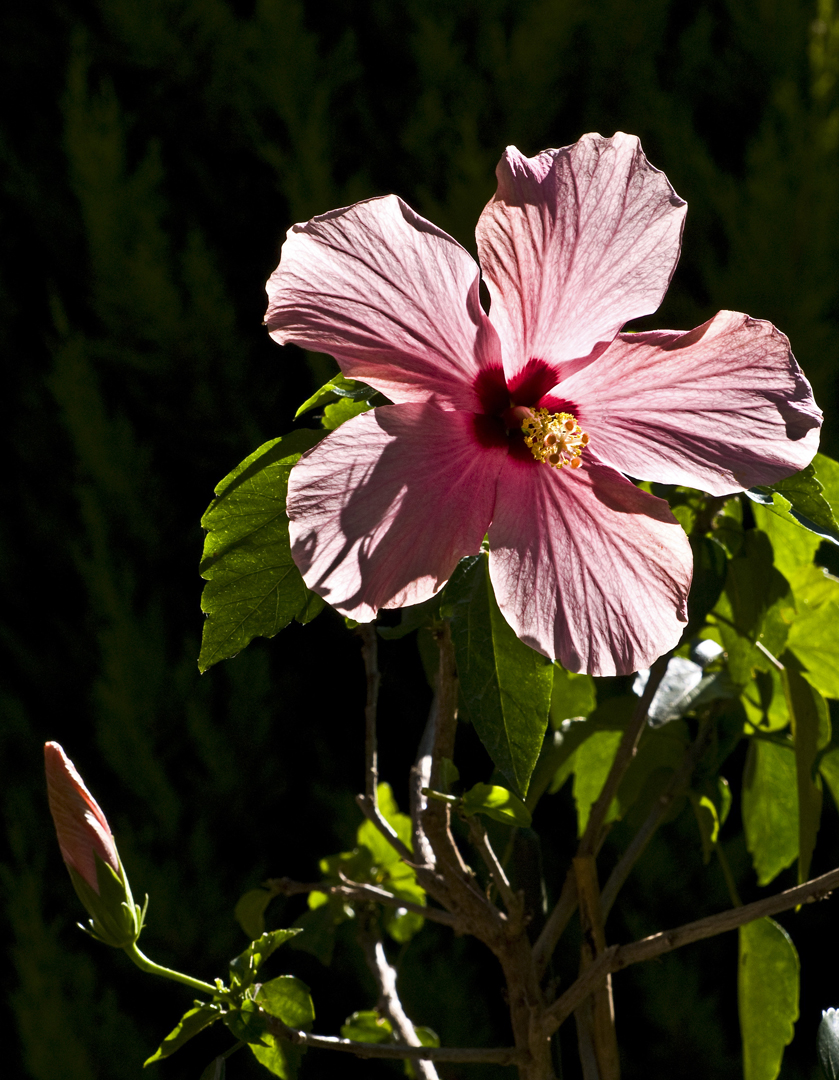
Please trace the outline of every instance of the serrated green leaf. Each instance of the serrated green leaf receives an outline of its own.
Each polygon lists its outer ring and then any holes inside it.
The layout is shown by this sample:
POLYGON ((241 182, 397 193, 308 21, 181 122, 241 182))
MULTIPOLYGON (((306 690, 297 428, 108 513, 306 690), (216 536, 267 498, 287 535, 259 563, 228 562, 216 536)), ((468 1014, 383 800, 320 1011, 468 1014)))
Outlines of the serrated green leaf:
POLYGON ((812 565, 799 568, 792 577, 797 613, 790 629, 787 644, 807 673, 808 681, 826 696, 839 699, 839 580, 821 569, 812 565))
POLYGON ((839 1080, 839 1011, 831 1008, 823 1011, 817 1035, 817 1049, 819 1061, 826 1080, 839 1080))
POLYGON ((144 1062, 144 1067, 164 1058, 169 1057, 189 1040, 222 1017, 222 1011, 218 1005, 207 1003, 194 1008, 185 1013, 174 1030, 166 1036, 157 1051, 144 1062))
POLYGON ((553 678, 553 664, 518 639, 498 608, 489 579, 487 555, 482 554, 461 561, 446 590, 444 613, 452 619, 452 633, 464 712, 473 725, 496 766, 519 794, 525 794, 543 742, 548 720, 553 678))
POLYGON ((798 798, 795 754, 792 744, 784 745, 763 739, 752 738, 748 751, 742 793, 742 814, 748 850, 751 854, 759 885, 767 885, 799 856, 798 798))
POLYGON ((278 1018, 289 1027, 308 1031, 316 1018, 309 988, 299 979, 290 975, 283 975, 262 984, 256 996, 256 1001, 264 1011, 278 1018))
POLYGON ((252 984, 261 965, 284 943, 301 932, 297 929, 277 929, 263 934, 238 956, 231 961, 229 966, 232 974, 237 978, 241 987, 246 988, 252 984))
POLYGON ((825 497, 823 484, 817 476, 817 468, 821 467, 826 475, 831 471, 827 463, 831 461, 818 454, 813 463, 797 473, 771 486, 760 486, 749 490, 745 493, 753 500, 765 506, 774 513, 835 543, 839 543, 839 527, 830 504, 825 497))
POLYGON ((347 1018, 340 1030, 341 1037, 356 1042, 376 1044, 387 1043, 393 1040, 393 1029, 389 1020, 374 1010, 365 1010, 356 1012, 347 1018))
POLYGON ((220 660, 235 656, 256 636, 271 638, 295 617, 308 622, 324 604, 308 590, 292 558, 285 504, 289 472, 302 454, 316 444, 322 436, 317 432, 299 430, 264 444, 231 472, 216 488, 216 497, 202 518, 202 525, 207 531, 200 571, 207 582, 202 595, 202 609, 207 616, 203 629, 199 668, 203 672, 220 660))
POLYGON ((775 1080, 780 1071, 784 1049, 794 1037, 794 1026, 799 1014, 799 960, 794 946, 786 931, 771 919, 764 918, 739 928, 738 1001, 743 1053, 744 1080, 775 1080))
POLYGON ((782 675, 792 726, 793 740, 795 749, 799 815, 799 850, 798 873, 799 883, 806 881, 820 823, 822 802, 821 781, 815 773, 815 766, 819 751, 830 743, 831 731, 827 703, 805 678, 790 665, 788 654, 785 654, 786 667, 782 675))
POLYGON ((528 828, 531 823, 531 814, 523 802, 514 794, 502 786, 478 783, 462 796, 462 810, 468 815, 483 814, 506 825, 528 828))
POLYGON ((257 888, 244 893, 235 906, 234 915, 246 935, 253 940, 260 938, 265 931, 264 913, 273 898, 273 894, 264 888, 257 888))
POLYGON ((365 383, 349 379, 339 373, 321 387, 299 407, 295 415, 295 420, 306 412, 322 404, 330 402, 333 397, 345 398, 350 400, 365 401, 374 395, 375 391, 365 383))

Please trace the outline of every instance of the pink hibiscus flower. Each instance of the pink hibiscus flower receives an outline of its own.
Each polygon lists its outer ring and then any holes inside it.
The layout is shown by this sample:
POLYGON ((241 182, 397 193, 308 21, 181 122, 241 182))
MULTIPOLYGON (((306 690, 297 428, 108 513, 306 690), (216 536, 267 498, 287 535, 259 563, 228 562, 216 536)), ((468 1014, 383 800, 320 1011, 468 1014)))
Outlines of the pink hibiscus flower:
POLYGON ((603 675, 636 671, 676 644, 684 627, 693 560, 687 538, 665 502, 637 488, 627 476, 725 494, 776 481, 809 464, 817 448, 821 414, 785 337, 769 323, 726 311, 694 330, 620 334, 625 322, 657 310, 678 260, 686 204, 645 157, 636 138, 619 132, 611 139, 589 134, 572 146, 526 158, 510 146, 497 166, 498 188, 476 227, 481 269, 460 245, 394 196, 372 199, 320 216, 290 229, 278 267, 268 282, 267 324, 274 339, 333 354, 346 376, 366 382, 394 402, 351 419, 304 456, 291 472, 287 502, 293 556, 308 586, 347 616, 368 622, 379 610, 424 602, 447 581, 461 557, 477 552, 488 535, 490 576, 501 611, 522 641, 574 671, 603 675), (492 302, 487 315, 478 297, 481 270, 492 302))

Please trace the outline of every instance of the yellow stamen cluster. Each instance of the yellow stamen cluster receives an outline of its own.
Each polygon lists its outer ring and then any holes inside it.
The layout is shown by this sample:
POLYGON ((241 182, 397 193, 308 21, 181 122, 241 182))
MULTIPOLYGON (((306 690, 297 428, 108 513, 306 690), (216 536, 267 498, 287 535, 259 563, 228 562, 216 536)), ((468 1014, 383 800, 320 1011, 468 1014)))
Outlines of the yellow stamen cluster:
POLYGON ((582 451, 589 441, 589 435, 582 431, 575 417, 567 413, 551 413, 544 408, 532 410, 522 423, 522 430, 526 444, 537 461, 546 463, 555 468, 561 468, 566 465, 573 469, 578 468, 582 464, 580 457, 582 451))

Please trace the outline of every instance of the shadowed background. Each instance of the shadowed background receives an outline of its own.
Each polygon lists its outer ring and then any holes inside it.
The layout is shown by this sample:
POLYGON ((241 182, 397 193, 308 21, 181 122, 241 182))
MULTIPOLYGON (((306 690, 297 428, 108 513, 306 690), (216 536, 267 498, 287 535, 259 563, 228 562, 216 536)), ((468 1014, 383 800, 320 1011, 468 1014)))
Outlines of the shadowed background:
MULTIPOLYGON (((839 18, 831 0, 401 0, 239 0, 107 0, 39 5, 9 0, 0 27, 2 262, 0 325, 4 358, 2 576, 2 731, 6 988, 18 1034, 3 1045, 4 1075, 41 1080, 129 1080, 189 1003, 189 993, 139 974, 122 955, 84 939, 72 924, 82 916, 51 831, 42 776, 42 743, 57 738, 76 762, 111 821, 136 895, 152 894, 144 948, 157 961, 212 979, 247 942, 231 914, 238 896, 270 874, 313 879, 319 856, 351 847, 359 818, 351 797, 362 785, 363 676, 357 642, 330 611, 199 676, 201 516, 219 479, 262 442, 289 429, 297 404, 335 369, 329 360, 274 346, 262 328, 264 287, 289 224, 363 197, 395 191, 474 252, 474 223, 494 188, 493 167, 507 142, 530 154, 592 132, 631 131, 689 204, 683 256, 664 306, 645 326, 689 329, 726 307, 771 320, 788 334, 827 417, 824 450, 839 454, 835 376, 839 344, 839 18)), ((733 934, 615 978, 625 1076, 736 1077, 740 1074, 733 934)), ((499 1044, 509 1039, 494 968, 463 942, 428 927, 404 956, 403 995, 415 1021, 436 1027, 446 1043, 499 1044)), ((606 933, 620 941, 720 909, 728 902, 718 871, 701 867, 694 822, 685 813, 651 845, 606 933)), ((410 642, 383 643, 382 768, 404 803, 405 776, 431 696, 410 642)), ((803 956, 802 1019, 781 1076, 815 1078, 814 1034, 821 1008, 839 1005, 839 983, 823 965, 831 912, 825 905, 783 918, 803 956)), ((335 1032, 347 1013, 374 1005, 372 985, 348 936, 329 971, 307 954, 283 949, 271 970, 297 972, 313 986, 319 1031, 335 1032)), ((163 1078, 195 1078, 230 1037, 215 1030, 154 1070, 163 1078)), ((572 848, 572 820, 562 797, 540 809, 549 870, 572 848)), ((399 1064, 339 1062, 309 1053, 302 1076, 398 1077, 399 1064)), ((836 810, 827 807, 812 872, 839 864, 836 810)), ((746 900, 760 896, 741 844, 728 851, 746 900)), ((229 1078, 268 1076, 243 1052, 229 1061, 229 1078)), ((268 923, 284 926, 301 912, 300 901, 275 901, 268 923)), ((477 779, 485 779, 486 760, 467 730, 462 737, 477 779)), ((441 1071, 449 1079, 510 1076, 470 1066, 441 1071)), ((565 1076, 577 1076, 569 1027, 565 1076)))

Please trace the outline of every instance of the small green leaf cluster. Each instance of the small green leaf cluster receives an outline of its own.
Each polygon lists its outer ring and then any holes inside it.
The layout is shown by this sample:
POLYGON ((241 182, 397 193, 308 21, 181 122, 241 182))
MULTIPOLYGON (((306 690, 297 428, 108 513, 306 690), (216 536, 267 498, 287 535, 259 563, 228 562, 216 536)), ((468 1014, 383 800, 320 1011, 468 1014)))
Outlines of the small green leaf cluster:
MULTIPOLYGON (((262 934, 231 962, 229 987, 217 980, 217 991, 210 1002, 195 1002, 144 1065, 150 1064, 170 1056, 201 1031, 221 1020, 238 1041, 231 1051, 247 1044, 258 1061, 274 1075, 286 1080, 294 1080, 303 1050, 288 1040, 277 1036, 269 1030, 271 1016, 290 1029, 308 1031, 314 1021, 314 1009, 308 987, 296 977, 285 975, 260 983, 258 977, 263 964, 281 945, 295 937, 300 931, 296 929, 281 929, 262 934)), ((224 1057, 215 1059, 206 1072, 210 1077, 224 1076, 224 1057)))
MULTIPOLYGON (((347 1018, 341 1029, 341 1036, 354 1042, 375 1044, 396 1043, 400 1041, 389 1019, 376 1010, 365 1010, 356 1012, 347 1018)), ((429 1027, 413 1026, 420 1045, 435 1047, 440 1046, 439 1036, 429 1027)), ((404 1066, 405 1075, 411 1078, 418 1077, 416 1067, 409 1061, 405 1061, 404 1066)))

